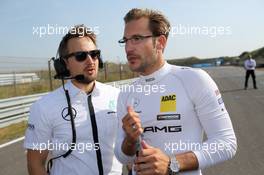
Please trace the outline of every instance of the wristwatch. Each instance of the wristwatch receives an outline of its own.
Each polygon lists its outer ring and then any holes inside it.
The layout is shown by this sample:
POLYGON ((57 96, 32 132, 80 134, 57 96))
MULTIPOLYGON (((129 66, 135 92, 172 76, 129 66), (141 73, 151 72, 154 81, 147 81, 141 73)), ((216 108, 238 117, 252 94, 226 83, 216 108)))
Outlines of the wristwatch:
POLYGON ((176 158, 177 157, 173 156, 171 157, 170 158, 170 163, 168 169, 169 167, 169 175, 179 175, 180 167, 179 163, 176 158))

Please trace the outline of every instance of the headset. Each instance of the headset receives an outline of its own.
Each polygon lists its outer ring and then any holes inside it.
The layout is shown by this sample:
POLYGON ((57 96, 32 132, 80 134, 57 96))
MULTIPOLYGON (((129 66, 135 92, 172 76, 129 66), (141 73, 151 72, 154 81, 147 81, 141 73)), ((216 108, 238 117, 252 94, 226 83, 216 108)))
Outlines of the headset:
MULTIPOLYGON (((65 60, 61 57, 58 57, 58 51, 55 59, 53 56, 52 60, 54 61, 54 66, 56 73, 57 74, 53 77, 56 79, 66 79, 64 78, 70 77, 70 73, 66 66, 65 60)), ((99 59, 98 57, 99 65, 99 69, 102 69, 104 66, 103 60, 101 56, 101 53, 99 59)))

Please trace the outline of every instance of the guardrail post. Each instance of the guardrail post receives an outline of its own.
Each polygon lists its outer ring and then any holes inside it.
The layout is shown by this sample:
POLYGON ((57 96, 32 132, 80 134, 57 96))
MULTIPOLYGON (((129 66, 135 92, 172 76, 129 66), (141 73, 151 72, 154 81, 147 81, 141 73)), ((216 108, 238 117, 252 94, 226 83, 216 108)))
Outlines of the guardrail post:
POLYGON ((120 80, 122 80, 122 73, 123 67, 121 62, 120 61, 119 68, 120 80))
POLYGON ((17 96, 17 92, 16 79, 16 72, 13 72, 13 78, 14 92, 15 96, 17 96))

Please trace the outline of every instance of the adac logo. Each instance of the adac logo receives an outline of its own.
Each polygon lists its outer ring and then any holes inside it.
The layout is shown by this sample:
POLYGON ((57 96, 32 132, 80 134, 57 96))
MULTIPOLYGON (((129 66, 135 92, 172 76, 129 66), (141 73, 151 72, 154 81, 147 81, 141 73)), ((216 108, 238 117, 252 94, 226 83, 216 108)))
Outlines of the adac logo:
POLYGON ((162 101, 176 101, 176 95, 170 95, 166 96, 162 96, 161 102, 162 101))
POLYGON ((140 103, 140 100, 137 98, 133 98, 133 105, 132 103, 133 109, 134 109, 138 107, 140 103))
POLYGON ((176 94, 172 94, 164 96, 161 97, 160 106, 160 112, 172 112, 176 111, 176 94))

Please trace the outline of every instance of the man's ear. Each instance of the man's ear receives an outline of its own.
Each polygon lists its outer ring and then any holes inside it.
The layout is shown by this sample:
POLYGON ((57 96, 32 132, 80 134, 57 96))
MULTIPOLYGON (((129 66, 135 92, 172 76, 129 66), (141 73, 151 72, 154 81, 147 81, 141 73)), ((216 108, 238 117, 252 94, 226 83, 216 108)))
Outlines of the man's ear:
POLYGON ((156 44, 157 49, 162 51, 162 53, 164 49, 165 49, 167 41, 166 37, 164 35, 160 35, 157 40, 157 46, 156 44))

